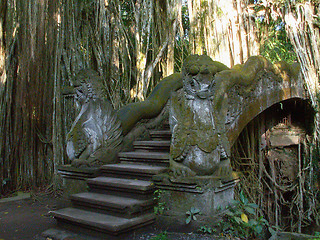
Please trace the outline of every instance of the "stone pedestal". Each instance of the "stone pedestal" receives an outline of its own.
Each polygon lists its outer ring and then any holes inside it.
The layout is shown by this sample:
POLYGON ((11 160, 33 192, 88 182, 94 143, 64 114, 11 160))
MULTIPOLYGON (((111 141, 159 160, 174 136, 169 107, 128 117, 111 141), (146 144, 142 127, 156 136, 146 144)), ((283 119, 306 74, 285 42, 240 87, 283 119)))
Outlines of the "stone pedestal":
POLYGON ((60 165, 62 166, 58 166, 58 173, 62 176, 63 180, 63 185, 64 191, 63 195, 67 198, 71 195, 76 193, 85 192, 87 191, 87 186, 86 181, 88 178, 92 178, 97 177, 100 170, 100 168, 79 168, 73 167, 70 165, 60 165))
POLYGON ((160 191, 160 195, 159 200, 160 204, 164 209, 163 213, 158 218, 162 225, 175 230, 183 229, 187 227, 196 229, 201 226, 208 225, 214 225, 221 220, 221 212, 229 205, 231 205, 234 199, 234 188, 239 179, 236 173, 234 173, 229 178, 221 178, 210 176, 195 177, 179 179, 174 179, 167 175, 158 175, 153 178, 156 186, 160 191), (197 220, 187 225, 186 222, 187 212, 192 208, 199 209, 201 213, 196 215, 197 220))

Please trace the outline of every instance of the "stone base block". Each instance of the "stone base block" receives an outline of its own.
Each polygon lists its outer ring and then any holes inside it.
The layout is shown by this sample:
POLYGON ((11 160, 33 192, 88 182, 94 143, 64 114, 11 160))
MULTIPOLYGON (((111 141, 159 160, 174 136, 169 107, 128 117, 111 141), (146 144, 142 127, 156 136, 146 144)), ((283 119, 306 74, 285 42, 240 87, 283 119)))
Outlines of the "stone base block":
POLYGON ((73 167, 70 165, 61 165, 63 166, 58 166, 58 173, 62 176, 63 180, 63 186, 64 194, 63 192, 64 197, 68 198, 70 195, 82 192, 86 192, 88 187, 87 186, 86 181, 88 178, 92 178, 97 177, 100 170, 100 168, 79 168, 73 167))
POLYGON ((214 225, 216 222, 221 220, 221 216, 226 206, 231 205, 234 199, 234 188, 239 179, 234 172, 233 177, 223 179, 212 176, 195 177, 180 179, 173 179, 166 175, 159 175, 154 178, 155 183, 159 191, 159 201, 158 206, 164 208, 163 214, 159 218, 162 225, 166 225, 172 228, 178 229, 182 227, 186 227, 186 219, 188 215, 186 213, 192 209, 199 209, 201 214, 195 213, 197 220, 192 222, 187 226, 195 226, 214 225))

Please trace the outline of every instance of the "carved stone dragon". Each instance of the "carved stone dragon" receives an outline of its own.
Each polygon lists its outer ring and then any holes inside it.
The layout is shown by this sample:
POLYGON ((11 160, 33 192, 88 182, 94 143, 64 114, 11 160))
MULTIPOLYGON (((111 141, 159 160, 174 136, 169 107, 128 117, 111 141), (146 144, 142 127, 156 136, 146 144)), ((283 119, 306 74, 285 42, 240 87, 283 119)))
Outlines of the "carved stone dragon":
POLYGON ((182 87, 181 77, 179 73, 173 74, 161 81, 145 101, 128 104, 116 112, 110 102, 106 99, 106 95, 103 84, 103 80, 98 73, 90 69, 83 69, 75 76, 74 89, 76 104, 80 111, 72 125, 71 129, 67 135, 66 142, 67 140, 66 148, 67 154, 73 166, 79 167, 88 166, 90 167, 118 161, 117 156, 118 152, 122 149, 122 141, 139 120, 143 119, 154 118, 161 112, 172 92, 182 87))
POLYGON ((122 139, 122 131, 121 124, 111 104, 107 99, 103 89, 102 80, 98 73, 92 70, 82 70, 77 75, 74 85, 76 92, 75 99, 80 111, 72 125, 71 129, 67 135, 67 146, 66 148, 67 154, 71 161, 73 166, 98 166, 104 163, 114 161, 115 148, 120 146, 122 139))

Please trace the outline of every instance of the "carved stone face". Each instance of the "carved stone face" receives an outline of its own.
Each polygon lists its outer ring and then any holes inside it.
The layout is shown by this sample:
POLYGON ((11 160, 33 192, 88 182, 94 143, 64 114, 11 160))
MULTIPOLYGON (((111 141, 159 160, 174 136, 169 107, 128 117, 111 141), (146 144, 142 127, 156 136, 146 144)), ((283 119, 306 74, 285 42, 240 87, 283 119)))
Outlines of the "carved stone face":
POLYGON ((207 56, 191 55, 185 60, 182 71, 183 75, 183 86, 186 93, 186 97, 190 99, 198 98, 203 99, 207 99, 213 96, 214 92, 215 81, 214 80, 214 76, 217 72, 217 68, 211 58, 207 56))
POLYGON ((76 100, 76 104, 80 106, 85 103, 86 100, 88 96, 88 92, 86 88, 85 89, 84 85, 82 85, 80 86, 75 88, 76 92, 75 99, 76 100))
POLYGON ((78 108, 81 108, 82 105, 86 103, 91 99, 91 100, 95 101, 97 97, 104 98, 106 95, 104 91, 103 85, 103 81, 102 79, 97 72, 94 71, 89 69, 83 69, 76 75, 76 79, 74 80, 75 98, 75 102, 78 108))

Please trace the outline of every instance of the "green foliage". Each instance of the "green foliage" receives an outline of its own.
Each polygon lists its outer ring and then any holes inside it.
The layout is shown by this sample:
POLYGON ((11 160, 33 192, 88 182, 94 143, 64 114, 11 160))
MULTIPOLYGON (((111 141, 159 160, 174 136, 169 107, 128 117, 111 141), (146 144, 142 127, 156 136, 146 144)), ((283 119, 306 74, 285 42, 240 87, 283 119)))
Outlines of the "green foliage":
MULTIPOLYGON (((285 27, 285 23, 280 17, 277 13, 275 9, 271 8, 270 6, 266 6, 259 1, 255 1, 255 5, 254 9, 256 13, 256 22, 257 34, 260 35, 260 39, 261 45, 260 50, 260 54, 272 62, 272 63, 281 61, 285 61, 291 63, 296 62, 297 58, 292 45, 286 34, 285 27)), ((279 7, 284 4, 286 0, 282 0, 273 2, 279 7)))
POLYGON ((214 228, 209 227, 205 225, 203 226, 202 226, 197 230, 199 233, 206 234, 213 234, 217 232, 218 231, 214 228))
POLYGON ((196 222, 197 218, 196 215, 200 215, 201 213, 202 212, 198 209, 194 207, 190 207, 192 208, 190 210, 186 212, 187 217, 186 218, 186 224, 188 224, 192 221, 190 220, 195 220, 196 222))
POLYGON ((167 232, 165 231, 163 232, 159 234, 158 234, 150 239, 151 240, 169 240, 169 238, 167 236, 167 232))
POLYGON ((132 5, 129 1, 121 1, 121 8, 120 15, 121 13, 121 18, 125 26, 128 27, 132 24, 133 24, 134 18, 134 11, 132 5))
POLYGON ((314 235, 316 238, 311 238, 307 240, 320 240, 320 232, 315 232, 314 235))
POLYGON ((238 237, 242 239, 252 239, 261 236, 265 227, 269 226, 269 222, 261 216, 258 216, 257 213, 258 205, 254 203, 249 203, 247 199, 241 190, 240 195, 240 201, 235 201, 233 207, 227 207, 225 221, 221 222, 220 225, 223 233, 231 236, 238 237))
POLYGON ((174 70, 177 72, 181 72, 183 62, 187 57, 189 54, 188 50, 189 46, 189 41, 185 39, 182 37, 178 36, 176 40, 176 43, 174 47, 174 59, 175 57, 174 66, 174 70))
POLYGON ((179 32, 177 34, 174 46, 174 69, 176 72, 180 72, 181 70, 184 59, 190 54, 189 49, 189 42, 190 22, 189 17, 188 6, 184 4, 183 3, 181 10, 182 25, 183 33, 179 32))
POLYGON ((222 9, 219 7, 218 8, 217 6, 216 13, 218 17, 222 17, 223 13, 222 9))
POLYGON ((190 22, 189 17, 188 6, 184 4, 183 3, 181 10, 182 17, 181 15, 182 21, 182 26, 184 30, 185 30, 184 35, 186 35, 190 29, 190 22))
POLYGON ((280 32, 275 31, 271 32, 268 37, 265 41, 260 50, 261 55, 263 56, 272 62, 272 63, 281 61, 285 61, 289 63, 294 63, 297 59, 295 52, 293 51, 293 47, 289 40, 288 40, 284 31, 278 31, 280 32))
POLYGON ((164 191, 159 189, 157 189, 154 193, 154 199, 157 203, 154 207, 154 213, 157 214, 162 215, 164 211, 166 208, 166 203, 164 202, 162 202, 161 198, 164 191))

